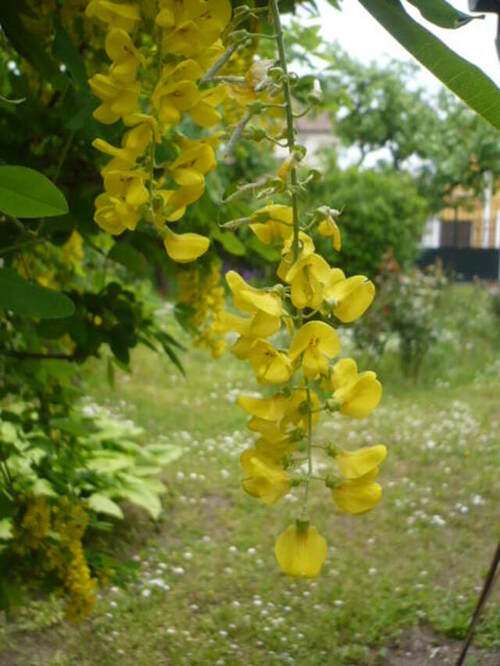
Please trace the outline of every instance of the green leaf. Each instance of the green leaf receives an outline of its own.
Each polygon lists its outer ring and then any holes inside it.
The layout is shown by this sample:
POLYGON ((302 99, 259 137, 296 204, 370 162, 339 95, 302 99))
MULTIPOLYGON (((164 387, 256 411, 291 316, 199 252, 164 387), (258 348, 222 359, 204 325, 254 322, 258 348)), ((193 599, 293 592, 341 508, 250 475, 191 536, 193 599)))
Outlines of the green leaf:
POLYGON ((115 451, 102 451, 86 463, 89 470, 104 474, 113 474, 116 472, 134 467, 134 459, 130 456, 118 453, 115 451))
POLYGON ((12 536, 12 522, 10 518, 7 518, 0 520, 0 539, 5 540, 9 540, 12 536))
POLYGON ((118 504, 109 498, 99 493, 93 493, 88 499, 88 504, 91 509, 98 513, 103 513, 120 519, 124 519, 123 513, 118 504))
POLYGON ((399 0, 358 0, 368 12, 421 63, 467 104, 496 128, 500 130, 500 89, 479 68, 473 65, 450 49, 430 32, 413 20, 404 10, 399 0))
POLYGON ((73 79, 81 89, 88 89, 87 75, 84 62, 77 49, 65 29, 57 21, 52 49, 54 53, 66 66, 73 79))
POLYGON ((108 253, 109 258, 119 263, 129 270, 140 275, 144 275, 146 267, 146 263, 144 255, 127 242, 116 242, 108 253))
POLYGON ((44 80, 49 82, 58 90, 63 91, 68 85, 68 79, 60 70, 57 62, 47 54, 38 35, 30 32, 26 29, 21 19, 21 12, 26 9, 25 4, 17 0, 2 0, 1 11, 1 25, 11 44, 42 76, 44 80))
POLYGON ((0 268, 0 308, 10 310, 18 315, 45 318, 61 318, 71 316, 75 309, 73 302, 63 293, 43 287, 37 283, 28 281, 17 274, 14 270, 6 268, 0 268))
POLYGON ((141 486, 138 482, 134 487, 128 486, 121 486, 118 491, 120 496, 134 504, 143 508, 150 514, 153 519, 158 519, 162 509, 161 502, 158 495, 141 486))
POLYGON ((156 462, 163 467, 180 458, 183 452, 181 447, 173 445, 158 443, 160 444, 152 444, 144 447, 144 451, 153 455, 156 462))
POLYGON ((68 206, 65 197, 55 185, 45 176, 39 172, 29 168, 20 166, 0 166, 0 211, 7 215, 23 218, 32 218, 49 217, 63 215, 68 212, 68 206))
POLYGON ((241 241, 237 237, 233 232, 228 232, 222 233, 218 228, 214 228, 212 232, 212 237, 216 240, 222 245, 225 250, 231 254, 238 256, 244 256, 246 252, 245 247, 241 241))
POLYGON ((473 20, 477 18, 482 18, 482 16, 475 16, 469 15, 457 10, 445 0, 408 0, 408 2, 418 8, 422 16, 429 21, 443 28, 454 29, 461 27, 473 20))
POLYGON ((278 250, 269 245, 265 244, 256 237, 252 235, 247 242, 247 246, 254 251, 264 259, 270 262, 276 262, 280 260, 280 254, 278 250))
POLYGON ((37 478, 34 482, 31 487, 31 491, 35 497, 36 496, 57 497, 57 494, 50 483, 45 479, 37 478))

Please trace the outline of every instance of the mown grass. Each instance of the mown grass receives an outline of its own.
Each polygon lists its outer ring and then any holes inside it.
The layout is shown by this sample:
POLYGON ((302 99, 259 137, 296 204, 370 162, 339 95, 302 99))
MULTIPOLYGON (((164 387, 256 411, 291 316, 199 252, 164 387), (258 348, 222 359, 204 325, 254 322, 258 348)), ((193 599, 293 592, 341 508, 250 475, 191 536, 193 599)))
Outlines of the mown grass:
MULTIPOLYGON (((151 438, 164 437, 183 446, 184 455, 167 469, 164 476, 168 488, 163 518, 155 526, 141 513, 130 511, 111 546, 118 557, 132 556, 137 566, 136 579, 104 591, 92 618, 76 628, 61 623, 58 601, 35 604, 0 630, 0 664, 52 665, 263 664, 391 664, 391 644, 412 627, 429 629, 438 645, 450 638, 463 637, 498 537, 499 402, 496 382, 490 370, 497 357, 491 345, 480 348, 483 338, 476 331, 471 348, 463 344, 464 329, 456 337, 437 346, 426 363, 421 384, 414 385, 399 376, 396 356, 388 355, 378 367, 386 389, 381 407, 369 419, 354 423, 337 415, 324 417, 316 441, 354 448, 378 442, 387 444, 390 453, 381 473, 385 501, 370 514, 357 518, 339 516, 324 486, 314 487, 311 508, 314 523, 329 542, 329 555, 320 578, 312 581, 290 580, 279 573, 273 554, 274 539, 297 515, 303 493, 301 489, 274 507, 265 507, 244 494, 240 486, 239 454, 253 439, 245 429, 245 417, 233 404, 238 392, 257 389, 247 367, 229 357, 214 362, 199 349, 185 358, 187 377, 183 379, 168 363, 148 352, 136 351, 131 375, 118 373, 114 392, 107 386, 103 368, 96 365, 89 374, 89 398, 122 413, 145 428, 151 438)), ((477 663, 494 665, 500 654, 500 615, 497 595, 492 597, 476 633, 475 644, 482 648, 477 663)), ((409 656, 400 663, 448 663, 431 661, 412 662, 409 656)), ((318 458, 319 469, 327 462, 318 458)))

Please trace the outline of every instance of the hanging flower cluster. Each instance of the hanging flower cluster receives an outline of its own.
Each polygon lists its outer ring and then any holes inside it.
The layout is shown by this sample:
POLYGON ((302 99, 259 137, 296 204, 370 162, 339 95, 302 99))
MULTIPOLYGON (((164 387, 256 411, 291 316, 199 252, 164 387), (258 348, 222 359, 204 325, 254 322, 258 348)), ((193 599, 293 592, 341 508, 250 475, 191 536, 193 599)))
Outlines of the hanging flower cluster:
MULTIPOLYGON (((249 217, 227 223, 227 229, 247 224, 261 242, 281 247, 281 260, 276 272, 280 282, 269 288, 258 289, 248 284, 237 272, 230 271, 225 276, 240 315, 225 315, 225 326, 240 335, 230 351, 238 358, 249 362, 259 384, 273 388, 267 397, 239 396, 238 405, 249 414, 248 428, 258 436, 253 447, 243 452, 240 460, 243 471, 243 488, 251 496, 267 504, 275 504, 296 486, 303 485, 305 489, 303 508, 297 520, 276 540, 275 553, 280 569, 287 575, 313 577, 319 573, 327 554, 327 542, 309 522, 307 506, 311 482, 317 480, 327 488, 338 511, 351 514, 362 514, 374 508, 381 499, 383 490, 377 481, 379 467, 387 455, 382 444, 347 452, 334 446, 322 447, 331 460, 330 471, 324 478, 314 475, 313 432, 322 412, 337 412, 342 416, 359 419, 369 415, 381 400, 382 388, 374 372, 359 372, 355 360, 348 358, 336 360, 340 352, 340 341, 334 322, 349 324, 359 319, 371 304, 375 291, 374 284, 363 275, 346 277, 342 270, 331 266, 315 249, 314 241, 307 231, 315 226, 320 236, 330 238, 336 251, 341 250, 341 234, 336 222, 338 212, 324 205, 311 213, 306 225, 299 217, 298 194, 308 181, 300 182, 296 166, 303 158, 304 150, 295 144, 290 76, 288 75, 277 3, 271 0, 270 4, 277 41, 279 61, 270 65, 265 76, 282 87, 287 123, 280 137, 286 139, 290 154, 277 173, 284 189, 279 190, 289 197, 289 204, 269 204, 257 210, 249 217), (282 330, 288 333, 288 342, 283 343, 282 330)), ((272 193, 269 189, 260 196, 272 193)))
POLYGON ((125 128, 119 147, 97 138, 93 143, 95 148, 111 158, 101 171, 105 191, 96 198, 95 222, 104 230, 115 235, 135 229, 140 220, 152 223, 161 235, 167 253, 174 262, 184 263, 193 261, 206 252, 209 246, 209 239, 199 234, 191 233, 177 234, 170 228, 183 218, 187 208, 201 197, 205 189, 205 176, 217 166, 214 151, 221 138, 216 134, 202 138, 191 138, 177 130, 182 119, 188 116, 201 129, 211 128, 221 120, 218 108, 228 92, 225 84, 201 87, 200 82, 204 75, 224 51, 221 35, 231 19, 231 6, 228 0, 200 0, 196 2, 179 2, 175 0, 160 0, 154 3, 111 2, 107 0, 90 0, 85 15, 99 20, 106 26, 105 49, 111 62, 106 73, 96 73, 89 82, 92 91, 101 101, 93 116, 101 123, 111 125, 121 120, 125 128))
POLYGON ((223 338, 225 327, 225 290, 221 283, 220 263, 214 260, 207 271, 199 266, 182 269, 175 275, 179 286, 178 304, 188 307, 188 320, 193 333, 194 345, 210 350, 213 357, 218 359, 226 350, 227 344, 223 338))
MULTIPOLYGON (((276 387, 276 391, 267 398, 240 396, 237 404, 251 416, 247 426, 259 436, 253 447, 243 452, 240 462, 244 472, 243 487, 247 493, 268 504, 273 504, 289 493, 293 486, 304 483, 308 495, 312 474, 312 433, 319 420, 321 411, 338 412, 345 417, 362 418, 369 415, 380 401, 382 390, 374 372, 359 372, 354 360, 345 358, 332 363, 341 350, 337 330, 329 323, 333 318, 348 324, 359 318, 369 306, 374 296, 374 285, 364 276, 346 277, 341 270, 331 267, 315 250, 313 240, 303 232, 299 232, 299 251, 293 256, 293 208, 285 205, 269 205, 254 214, 259 221, 249 227, 264 242, 279 241, 282 245, 282 259, 276 274, 284 282, 268 289, 255 289, 233 270, 226 277, 235 305, 245 316, 226 315, 226 326, 240 335, 231 351, 240 359, 249 361, 259 383, 276 387), (276 348, 269 339, 284 327, 292 334, 287 348, 276 348), (304 450, 307 454, 308 470, 301 470, 304 450)), ((381 500, 382 490, 376 479, 379 466, 386 456, 386 447, 380 445, 349 452, 328 446, 327 453, 333 460, 331 474, 321 480, 331 492, 332 498, 340 512, 361 514, 373 508, 381 500)), ((302 515, 297 523, 280 536, 276 544, 276 556, 283 571, 291 575, 316 576, 326 556, 325 541, 302 515)))
POLYGON ((94 607, 97 595, 97 580, 91 576, 82 545, 82 539, 88 525, 88 515, 83 506, 64 497, 59 498, 56 502, 49 503, 45 497, 26 497, 25 503, 20 509, 18 522, 14 526, 14 551, 31 563, 33 559, 40 562, 41 570, 56 575, 69 598, 65 611, 68 619, 77 622, 88 616, 94 607))
POLYGON ((209 239, 194 233, 175 234, 171 228, 204 193, 206 175, 216 167, 215 149, 223 137, 218 133, 200 138, 201 132, 221 121, 220 105, 238 120, 225 151, 229 154, 240 137, 288 146, 289 154, 277 173, 259 184, 242 185, 231 198, 249 190, 266 199, 278 195, 286 202, 266 204, 247 217, 225 224, 230 229, 246 223, 261 242, 280 247, 281 260, 276 272, 279 282, 269 289, 255 289, 233 270, 225 275, 239 315, 223 312, 222 293, 214 272, 208 281, 202 272, 190 271, 180 275, 180 302, 194 310, 199 328, 198 339, 217 355, 223 350, 218 335, 226 330, 239 334, 231 352, 251 365, 259 384, 272 386, 275 391, 266 397, 239 396, 238 405, 249 414, 248 428, 258 436, 254 446, 242 454, 243 486, 247 494, 272 505, 300 484, 306 489, 303 510, 296 523, 278 537, 274 551, 282 571, 293 576, 317 576, 327 553, 326 541, 309 522, 307 507, 311 482, 317 479, 327 487, 338 510, 356 515, 369 511, 381 500, 382 490, 376 479, 387 450, 381 445, 348 452, 329 445, 325 451, 332 460, 330 474, 320 478, 313 475, 313 432, 322 411, 336 412, 345 417, 361 418, 370 414, 380 401, 382 388, 373 372, 359 372, 354 359, 337 359, 341 346, 334 322, 351 323, 360 318, 373 301, 375 286, 363 275, 348 277, 317 253, 309 229, 314 228, 340 252, 342 239, 336 220, 338 212, 326 206, 315 209, 305 221, 299 215, 298 196, 315 174, 301 181, 297 169, 306 151, 296 144, 291 89, 294 79, 288 73, 277 0, 270 0, 269 8, 232 10, 228 0, 162 0, 143 4, 91 0, 85 13, 106 25, 105 49, 111 63, 106 73, 96 73, 90 80, 91 89, 101 102, 93 116, 104 125, 121 121, 125 129, 119 147, 97 138, 92 145, 111 158, 102 170, 105 192, 96 198, 95 222, 112 235, 135 229, 141 219, 157 227, 170 258, 179 263, 192 262, 208 250, 209 239), (265 36, 276 41, 278 56, 277 62, 246 58, 238 43, 251 53, 252 34, 236 29, 242 20, 255 19, 264 12, 272 18, 274 35, 265 36), (271 115, 275 119, 286 117, 285 127, 271 133, 263 121, 271 115), (180 131, 186 120, 202 129, 190 137, 180 131), (289 341, 279 348, 273 340, 285 328, 289 341), (244 77, 235 75, 242 60, 249 66, 244 77))

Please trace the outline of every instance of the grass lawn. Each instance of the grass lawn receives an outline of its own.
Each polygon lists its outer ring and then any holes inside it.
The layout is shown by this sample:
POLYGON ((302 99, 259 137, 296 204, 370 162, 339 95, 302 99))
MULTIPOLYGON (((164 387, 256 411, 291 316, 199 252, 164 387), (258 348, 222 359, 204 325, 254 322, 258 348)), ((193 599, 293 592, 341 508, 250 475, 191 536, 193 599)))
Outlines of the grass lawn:
MULTIPOLYGON (((92 618, 76 627, 61 622, 60 600, 34 601, 11 622, 0 624, 0 665, 113 665, 128 666, 240 664, 331 664, 416 665, 450 663, 466 628, 498 538, 499 399, 494 374, 486 370, 474 375, 463 370, 474 364, 474 347, 455 360, 445 382, 435 377, 438 360, 428 362, 430 379, 417 388, 397 379, 390 360, 380 369, 385 391, 381 407, 368 419, 356 423, 337 415, 323 416, 316 441, 354 448, 375 443, 385 443, 390 453, 380 472, 385 499, 372 513, 358 518, 339 516, 325 487, 313 485, 312 520, 329 542, 329 554, 320 578, 311 581, 293 580, 280 575, 273 553, 274 538, 298 515, 303 488, 270 509, 245 495, 240 486, 239 453, 253 441, 245 426, 245 415, 233 403, 238 392, 256 389, 248 367, 229 356, 216 362, 199 350, 185 358, 187 378, 183 378, 165 361, 146 351, 136 351, 131 375, 118 373, 114 392, 107 386, 104 368, 96 365, 89 378, 89 399, 106 406, 144 427, 152 441, 161 438, 183 445, 184 455, 164 472, 168 488, 162 520, 155 525, 139 510, 129 510, 111 545, 117 557, 130 557, 137 567, 135 576, 120 586, 113 583, 103 591, 92 618)), ((500 616, 498 591, 493 593, 477 631, 468 665, 495 666, 500 663, 500 616)))

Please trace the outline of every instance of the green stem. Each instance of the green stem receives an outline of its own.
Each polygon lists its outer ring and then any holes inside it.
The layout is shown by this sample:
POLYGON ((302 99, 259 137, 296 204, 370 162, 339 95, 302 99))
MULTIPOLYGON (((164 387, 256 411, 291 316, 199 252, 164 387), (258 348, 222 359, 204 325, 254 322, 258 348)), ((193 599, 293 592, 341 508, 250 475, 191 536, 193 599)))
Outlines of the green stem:
MULTIPOLYGON (((290 156, 292 157, 295 151, 295 133, 291 89, 289 80, 287 63, 284 44, 284 40, 280 15, 278 4, 278 0, 270 0, 270 4, 276 36, 276 40, 280 64, 284 74, 283 79, 283 92, 285 100, 286 126, 286 137, 290 156)), ((294 232, 292 246, 294 261, 297 260, 299 253, 299 232, 300 228, 299 223, 298 202, 296 193, 297 185, 297 174, 296 169, 293 165, 290 171, 292 209, 293 211, 293 222, 294 232)))
POLYGON ((308 465, 304 501, 304 512, 307 513, 307 508, 309 496, 310 484, 312 476, 312 427, 312 410, 311 395, 309 385, 307 385, 306 392, 308 407, 308 425, 307 448, 307 459, 308 465))

